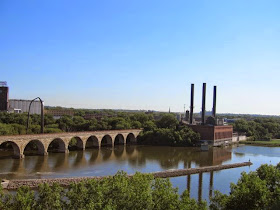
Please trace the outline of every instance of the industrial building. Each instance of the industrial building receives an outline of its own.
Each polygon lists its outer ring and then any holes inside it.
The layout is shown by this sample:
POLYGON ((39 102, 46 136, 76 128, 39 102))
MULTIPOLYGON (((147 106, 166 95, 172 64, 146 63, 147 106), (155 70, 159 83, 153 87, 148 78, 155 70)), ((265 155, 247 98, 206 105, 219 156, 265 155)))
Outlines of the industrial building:
MULTIPOLYGON (((30 103, 31 103, 31 100, 14 99, 10 99, 9 102, 9 112, 21 113, 28 112, 30 103)), ((41 114, 41 102, 39 101, 33 101, 30 108, 30 114, 41 114)))
MULTIPOLYGON (((30 103, 31 103, 31 100, 13 99, 9 99, 9 88, 7 84, 7 82, 0 82, 0 111, 6 112, 17 113, 21 113, 28 112, 30 103)), ((33 101, 31 106, 30 109, 30 114, 41 114, 41 102, 39 101, 33 101)))
POLYGON ((214 86, 213 97, 213 101, 212 116, 211 116, 206 119, 205 118, 205 114, 206 114, 205 110, 206 98, 206 83, 203 83, 202 98, 202 104, 201 121, 195 123, 194 120, 193 116, 194 102, 194 84, 191 85, 191 102, 190 111, 187 111, 186 117, 187 116, 188 117, 187 121, 189 122, 188 125, 190 127, 196 132, 200 134, 200 140, 205 141, 206 141, 211 145, 216 146, 228 143, 231 143, 233 138, 233 126, 225 124, 223 119, 218 119, 216 116, 216 104, 217 92, 217 88, 218 87, 214 86))
POLYGON ((9 96, 9 87, 7 86, 7 82, 1 81, 0 82, 0 111, 6 111, 8 110, 9 96))

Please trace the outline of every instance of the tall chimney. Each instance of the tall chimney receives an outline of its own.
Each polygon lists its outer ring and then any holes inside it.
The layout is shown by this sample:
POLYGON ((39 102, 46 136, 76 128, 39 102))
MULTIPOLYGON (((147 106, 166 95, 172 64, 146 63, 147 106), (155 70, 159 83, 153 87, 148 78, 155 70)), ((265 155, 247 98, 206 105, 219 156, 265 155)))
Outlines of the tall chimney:
POLYGON ((202 125, 206 124, 205 123, 205 110, 206 96, 206 83, 203 83, 203 87, 202 98, 202 125))
POLYGON ((191 84, 191 99, 190 112, 189 123, 192 124, 193 124, 193 116, 194 102, 194 84, 191 84))
POLYGON ((215 119, 216 117, 216 104, 217 90, 217 86, 214 86, 213 93, 213 104, 212 115, 215 119))

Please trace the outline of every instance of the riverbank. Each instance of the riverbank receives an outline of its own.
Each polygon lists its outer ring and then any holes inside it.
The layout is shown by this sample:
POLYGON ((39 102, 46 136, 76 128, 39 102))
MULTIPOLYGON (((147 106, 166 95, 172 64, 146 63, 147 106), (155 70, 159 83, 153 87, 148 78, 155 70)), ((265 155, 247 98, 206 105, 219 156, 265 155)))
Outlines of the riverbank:
POLYGON ((244 141, 238 142, 241 144, 249 145, 258 146, 276 147, 280 147, 280 139, 273 139, 275 140, 267 141, 244 141))
MULTIPOLYGON (((22 186, 27 186, 33 189, 37 189, 40 184, 46 183, 50 185, 57 183, 65 187, 69 186, 72 183, 77 183, 83 181, 85 181, 91 179, 101 179, 105 177, 107 176, 102 177, 87 177, 69 178, 65 178, 43 179, 33 179, 11 180, 7 180, 3 182, 2 183, 3 188, 9 190, 15 190, 22 186)), ((168 178, 182 176, 186 176, 188 175, 202 173, 216 171, 227 169, 228 169, 241 167, 253 165, 252 164, 251 162, 246 162, 242 163, 239 163, 222 165, 214 166, 210 166, 198 168, 180 169, 169 170, 160 172, 148 173, 154 176, 156 178, 168 178)), ((134 175, 128 175, 130 177, 134 175)))

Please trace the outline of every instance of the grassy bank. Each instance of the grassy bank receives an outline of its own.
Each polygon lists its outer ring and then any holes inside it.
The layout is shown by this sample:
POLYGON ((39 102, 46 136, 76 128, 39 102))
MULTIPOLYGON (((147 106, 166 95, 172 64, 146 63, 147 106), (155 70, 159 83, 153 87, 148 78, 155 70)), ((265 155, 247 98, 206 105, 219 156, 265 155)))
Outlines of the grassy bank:
POLYGON ((251 145, 262 146, 280 147, 280 139, 274 139, 270 141, 246 141, 238 142, 241 144, 251 145))

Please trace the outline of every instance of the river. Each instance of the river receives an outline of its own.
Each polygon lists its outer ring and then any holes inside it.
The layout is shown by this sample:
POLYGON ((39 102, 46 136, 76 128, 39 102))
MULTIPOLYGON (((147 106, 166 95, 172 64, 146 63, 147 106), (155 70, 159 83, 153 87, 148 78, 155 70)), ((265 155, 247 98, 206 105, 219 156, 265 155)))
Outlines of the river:
POLYGON ((276 147, 244 146, 231 146, 223 148, 212 148, 208 151, 202 151, 198 148, 178 147, 140 146, 126 145, 128 146, 116 146, 114 149, 106 147, 99 149, 88 149, 84 151, 70 151, 69 154, 59 153, 51 153, 47 156, 30 156, 26 155, 22 160, 9 158, 10 153, 1 151, 0 166, 0 179, 24 179, 29 178, 33 179, 44 178, 75 177, 112 175, 121 170, 125 171, 129 174, 133 174, 137 171, 144 172, 153 172, 171 169, 180 169, 194 167, 210 166, 223 164, 245 162, 250 160, 253 164, 252 166, 225 170, 215 172, 211 175, 208 173, 203 173, 200 177, 198 174, 187 177, 178 177, 170 179, 175 187, 178 187, 180 194, 186 189, 190 189, 190 196, 197 199, 203 199, 209 201, 209 196, 213 195, 213 190, 218 190, 224 193, 229 193, 230 189, 230 182, 236 183, 239 178, 242 171, 248 172, 256 169, 262 164, 266 163, 276 165, 280 160, 280 148, 276 147), (190 185, 187 184, 190 180, 190 185))

